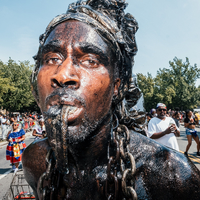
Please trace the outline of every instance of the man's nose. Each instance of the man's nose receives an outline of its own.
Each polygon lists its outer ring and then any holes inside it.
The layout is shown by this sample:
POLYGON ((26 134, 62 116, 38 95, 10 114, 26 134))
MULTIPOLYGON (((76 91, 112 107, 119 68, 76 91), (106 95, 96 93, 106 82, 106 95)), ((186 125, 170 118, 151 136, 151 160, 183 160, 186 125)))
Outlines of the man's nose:
POLYGON ((75 89, 79 88, 80 84, 80 80, 76 70, 78 69, 73 65, 72 59, 68 58, 59 66, 58 67, 55 73, 51 78, 51 86, 55 88, 58 87, 65 87, 73 89, 75 89))

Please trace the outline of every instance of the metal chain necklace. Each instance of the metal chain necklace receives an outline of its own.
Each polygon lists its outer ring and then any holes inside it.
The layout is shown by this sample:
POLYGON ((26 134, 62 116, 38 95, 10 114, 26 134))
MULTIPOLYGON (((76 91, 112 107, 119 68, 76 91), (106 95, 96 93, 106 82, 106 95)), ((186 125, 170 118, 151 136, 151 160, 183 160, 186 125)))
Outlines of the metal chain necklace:
POLYGON ((129 149, 130 139, 130 133, 127 127, 124 125, 119 124, 118 121, 117 117, 115 115, 117 124, 113 131, 112 129, 111 132, 111 141, 109 142, 108 149, 108 157, 107 174, 107 178, 104 190, 107 200, 116 199, 117 199, 119 191, 119 181, 121 178, 121 187, 124 198, 122 199, 128 199, 137 200, 137 194, 135 190, 134 189, 134 176, 136 171, 135 160, 129 149), (113 156, 111 156, 111 152, 113 152, 116 154, 113 156))
MULTIPOLYGON (((118 124, 114 130, 111 130, 111 139, 108 145, 108 155, 107 174, 107 178, 105 182, 103 191, 107 200, 114 200, 118 198, 119 190, 120 187, 122 191, 123 196, 123 200, 130 199, 137 200, 137 195, 134 189, 134 177, 136 169, 135 160, 129 150, 130 138, 130 134, 128 128, 124 125, 118 124), (120 182, 122 187, 119 186, 120 182)), ((53 155, 55 153, 51 150, 47 153, 46 160, 47 170, 41 176, 38 182, 38 186, 40 194, 40 200, 48 200, 55 199, 58 191, 60 180, 61 175, 58 171, 55 166, 56 162, 53 155), (44 187, 44 182, 48 183, 44 187)))

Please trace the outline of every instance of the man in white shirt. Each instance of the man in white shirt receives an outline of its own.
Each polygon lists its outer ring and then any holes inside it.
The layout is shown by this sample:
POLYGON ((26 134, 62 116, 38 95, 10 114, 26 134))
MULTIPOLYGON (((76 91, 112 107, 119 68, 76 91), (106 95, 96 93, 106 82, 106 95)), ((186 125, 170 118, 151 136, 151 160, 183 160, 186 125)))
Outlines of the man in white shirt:
POLYGON ((5 115, 3 115, 3 117, 1 119, 2 133, 2 139, 5 140, 6 139, 7 131, 6 122, 7 120, 5 115))
POLYGON ((180 135, 180 131, 178 127, 176 126, 175 122, 171 117, 167 117, 166 114, 167 109, 165 104, 161 103, 158 103, 156 108, 157 116, 153 118, 149 121, 148 127, 148 131, 147 136, 166 146, 174 149, 178 151, 179 151, 179 148, 176 137, 179 137, 180 135))

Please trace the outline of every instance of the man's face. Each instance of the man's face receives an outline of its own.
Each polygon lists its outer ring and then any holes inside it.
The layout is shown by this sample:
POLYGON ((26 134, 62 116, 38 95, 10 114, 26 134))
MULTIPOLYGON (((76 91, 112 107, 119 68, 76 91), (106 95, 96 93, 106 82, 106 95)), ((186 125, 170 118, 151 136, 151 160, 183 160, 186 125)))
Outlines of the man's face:
POLYGON ((89 25, 73 20, 69 20, 58 25, 50 34, 45 42, 42 52, 42 56, 39 73, 38 74, 37 81, 39 100, 39 105, 44 115, 51 110, 59 110, 64 105, 68 107, 68 111, 67 116, 69 140, 75 142, 82 140, 100 124, 107 116, 111 108, 111 103, 114 92, 118 91, 118 85, 114 84, 113 75, 113 67, 110 62, 111 53, 109 47, 95 31, 89 25))
POLYGON ((157 117, 163 119, 161 118, 165 118, 166 114, 166 110, 167 111, 165 107, 161 107, 157 108, 157 117))

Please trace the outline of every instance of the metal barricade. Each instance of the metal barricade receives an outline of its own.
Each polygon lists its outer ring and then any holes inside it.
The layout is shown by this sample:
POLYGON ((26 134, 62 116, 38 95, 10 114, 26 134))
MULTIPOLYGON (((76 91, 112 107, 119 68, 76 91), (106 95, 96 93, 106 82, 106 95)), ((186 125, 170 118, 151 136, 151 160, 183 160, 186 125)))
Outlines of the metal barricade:
POLYGON ((4 197, 3 200, 14 200, 31 199, 35 199, 32 188, 30 186, 26 181, 23 172, 22 168, 21 170, 18 170, 14 175, 12 181, 10 185, 10 188, 4 197))

